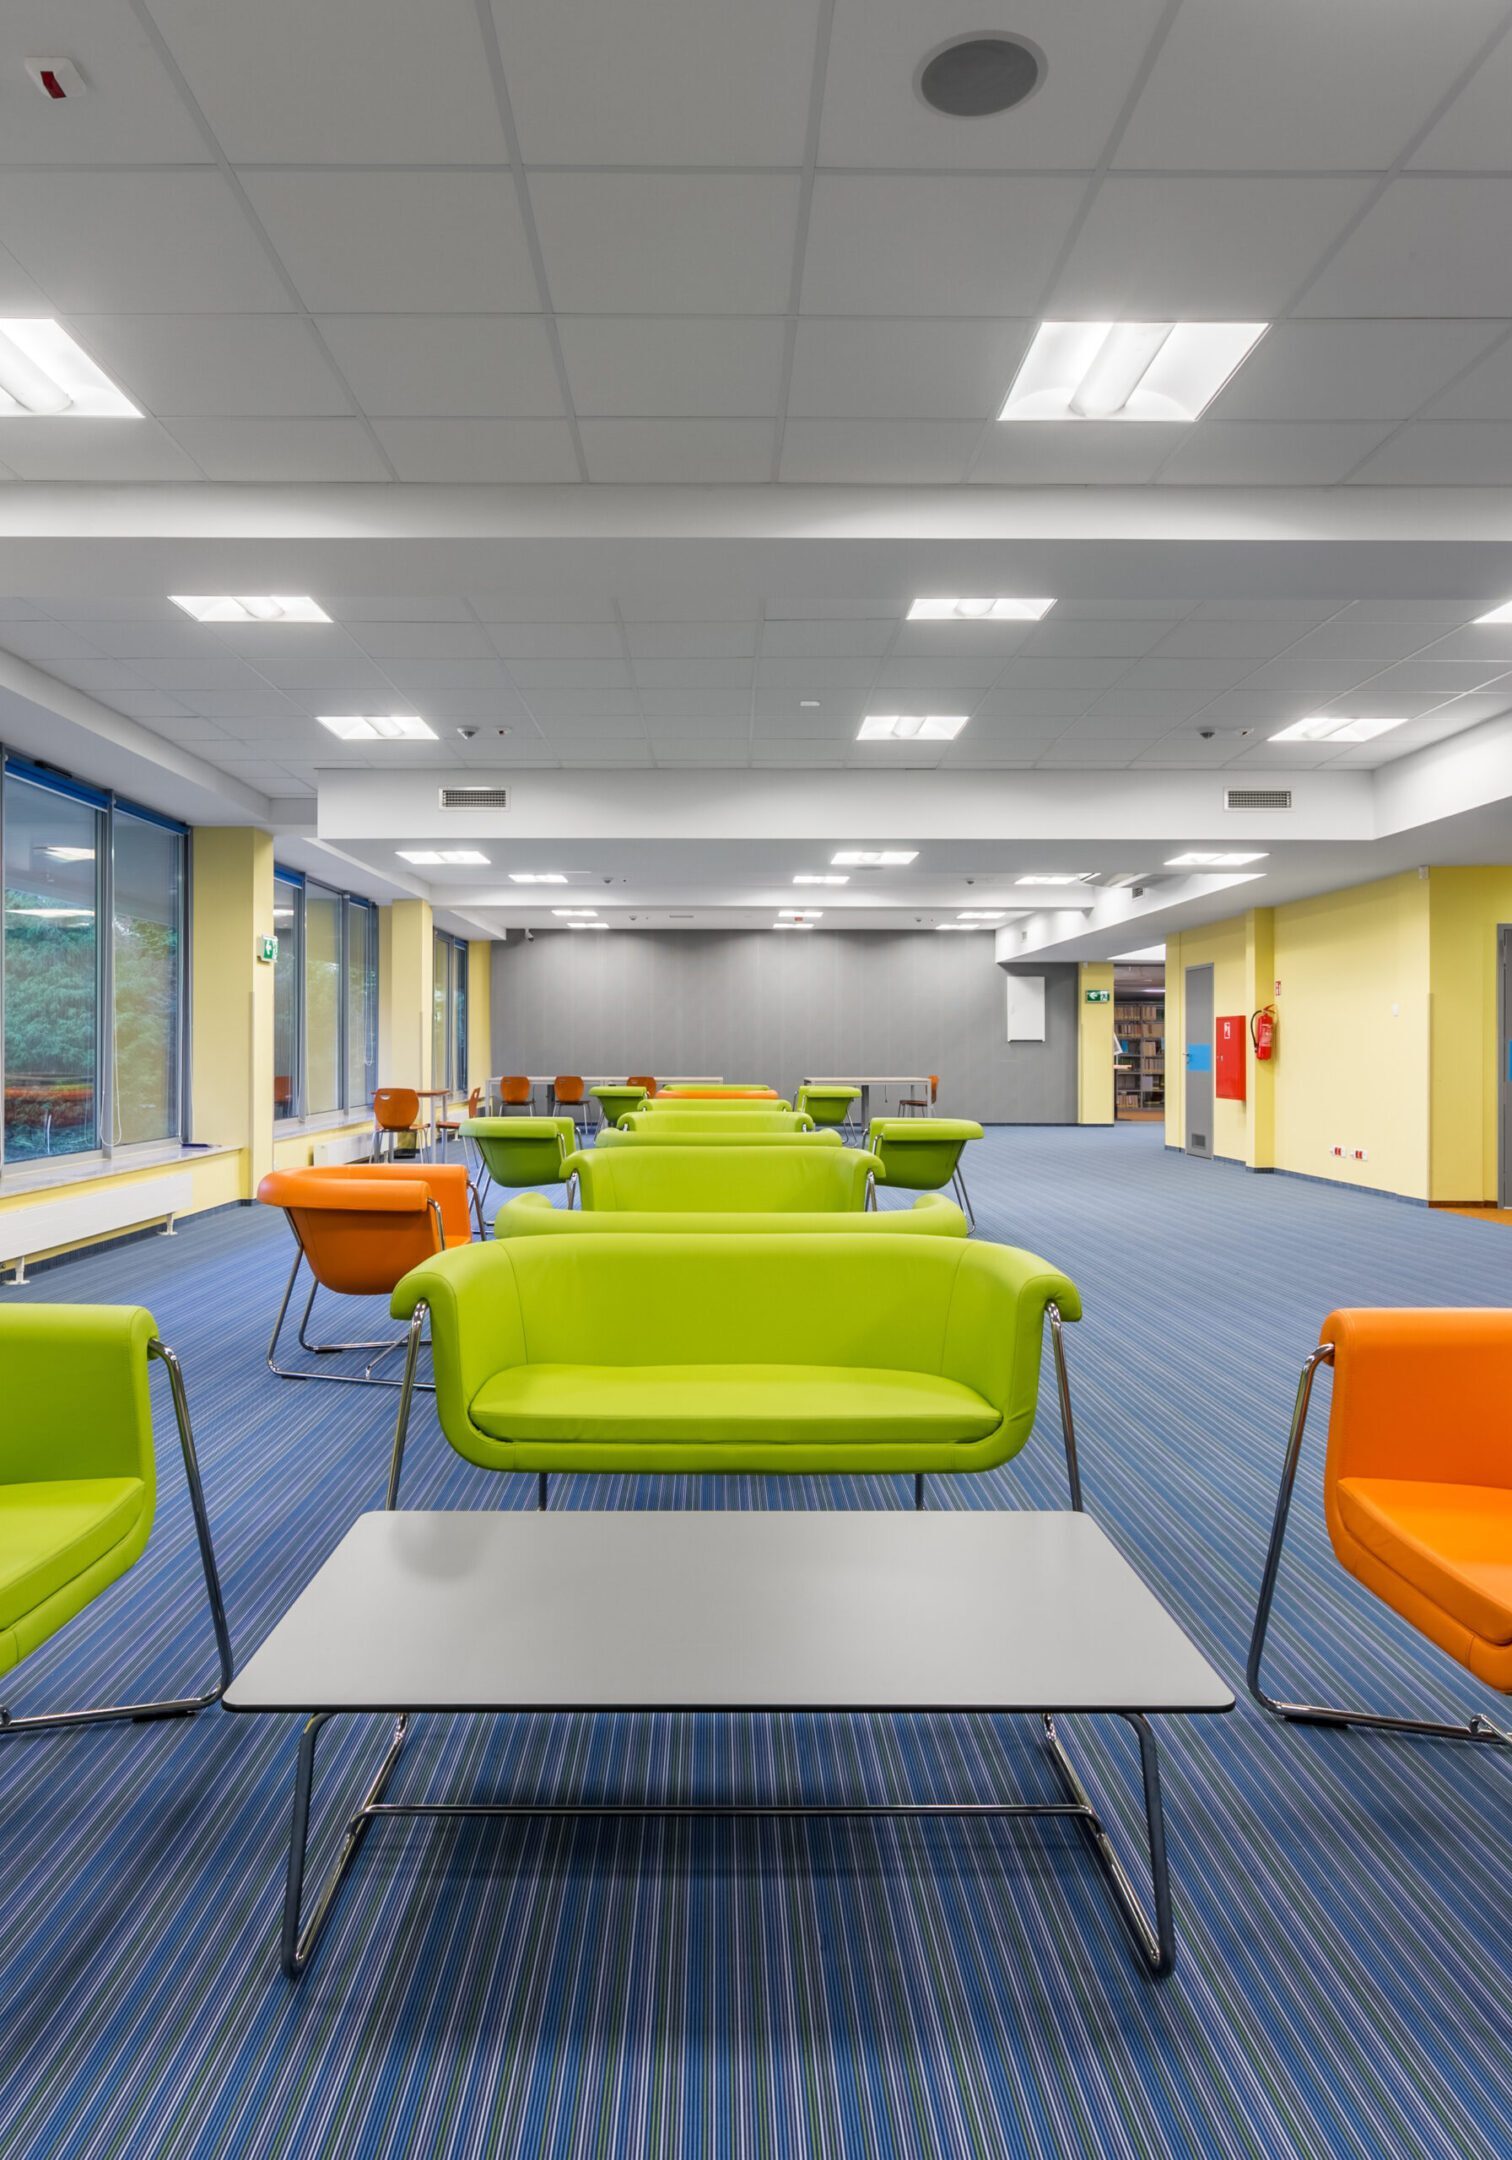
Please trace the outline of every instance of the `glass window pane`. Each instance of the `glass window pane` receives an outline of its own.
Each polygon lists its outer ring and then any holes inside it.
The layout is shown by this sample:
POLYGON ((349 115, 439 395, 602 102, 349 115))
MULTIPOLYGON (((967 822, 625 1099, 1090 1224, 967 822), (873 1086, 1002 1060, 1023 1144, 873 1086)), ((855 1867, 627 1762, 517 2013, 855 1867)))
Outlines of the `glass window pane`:
POLYGON ((431 1061, 431 1086, 438 1088, 451 1086, 448 1064, 448 1052, 450 1044, 449 1016, 451 995, 450 978, 451 945, 449 938, 439 932, 434 935, 432 1052, 431 1061))
POLYGON ((95 808, 9 776, 5 781, 5 983, 5 1154, 10 1161, 90 1151, 99 1145, 96 1084, 99 1025, 99 961, 96 908, 98 857, 103 819, 95 808))
POLYGON ((468 1052, 467 945, 459 941, 453 944, 454 996, 455 1015, 454 1026, 455 1049, 451 1085, 459 1093, 467 1088, 468 1052))
POLYGON ((184 842, 180 835, 117 810, 113 819, 113 1118, 115 1142, 125 1145, 176 1137, 180 1130, 179 1010, 182 955, 181 926, 184 842))
POLYGON ((305 1113, 318 1114, 341 1108, 341 899, 338 893, 308 882, 304 898, 305 1113))
POLYGON ((274 1119, 286 1119, 299 1115, 298 1067, 299 971, 300 920, 303 897, 301 888, 277 878, 274 883, 274 928, 278 943, 274 990, 274 1119))
POLYGON ((377 1011, 376 980, 376 911, 351 899, 346 906, 348 944, 346 1005, 346 1093, 348 1107, 369 1105, 375 1086, 377 1011))

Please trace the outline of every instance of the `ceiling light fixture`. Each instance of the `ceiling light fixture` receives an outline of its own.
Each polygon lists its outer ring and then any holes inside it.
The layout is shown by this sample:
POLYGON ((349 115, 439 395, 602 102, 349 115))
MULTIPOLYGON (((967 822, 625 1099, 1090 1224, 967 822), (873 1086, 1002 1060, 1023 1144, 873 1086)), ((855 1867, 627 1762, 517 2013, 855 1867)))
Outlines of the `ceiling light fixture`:
POLYGON ((509 873, 510 882, 532 885, 565 885, 568 881, 566 875, 559 873, 517 873, 509 873))
POLYGON ((1164 323, 1042 322, 1018 371, 998 418, 1002 421, 1093 420, 1190 422, 1196 420, 1253 348, 1268 326, 1264 323, 1164 323))
POLYGON ((956 920, 956 921, 934 925, 937 931, 957 931, 966 932, 989 929, 993 927, 989 921, 956 920))
POLYGON ((435 850, 398 850, 399 857, 412 865, 423 866, 452 865, 465 865, 488 866, 491 859, 480 850, 462 848, 435 850))
POLYGON ((1473 619, 1476 625, 1512 624, 1512 599, 1473 619))
POLYGON ((1314 715, 1299 720, 1269 737, 1272 742, 1347 743, 1367 742, 1405 723, 1409 715, 1391 717, 1314 715))
POLYGON ((820 705, 820 701, 816 699, 802 699, 799 701, 800 709, 819 709, 820 705))
POLYGON ((990 922, 1002 919, 1007 911, 1002 909, 996 910, 959 910, 957 919, 963 922, 990 922))
POLYGON ((817 874, 797 874, 792 881, 795 885, 837 887, 846 885, 849 881, 848 876, 844 874, 835 875, 817 874))
POLYGON ((10 408, 33 417, 142 417, 139 410, 55 321, 50 319, 0 319, 0 416, 10 408))
POLYGON ((1084 882, 1084 874, 1058 874, 1028 874, 1021 876, 1015 881, 1018 886, 1069 886, 1084 882))
POLYGON ((911 621, 951 619, 1038 622, 1056 604, 1053 598, 984 597, 976 598, 946 597, 918 597, 911 602, 906 619, 911 621))
POLYGON ((569 930, 578 931, 606 931, 610 925, 601 921, 593 921, 576 920, 568 922, 566 926, 569 930))
POLYGON ((551 909, 553 916, 567 918, 576 917, 580 918, 593 917, 597 916, 597 909, 589 907, 560 907, 551 909))
POLYGON ((96 851, 90 847, 58 845, 45 845, 41 852, 56 861, 65 862, 94 861, 96 851))
POLYGON ((329 623, 330 617, 311 596, 289 595, 169 595, 170 602, 200 623, 227 623, 273 622, 329 623))
POLYGON ((814 926, 812 922, 793 920, 778 920, 771 925, 774 930, 788 931, 811 930, 814 926))
POLYGON ((872 867, 901 867, 912 863, 917 857, 918 850, 873 850, 851 849, 836 852, 831 859, 833 864, 872 867))
POLYGON ((321 715, 318 723, 343 741, 394 740, 436 740, 435 731, 422 719, 411 715, 333 716, 321 715))
POLYGON ((968 723, 969 715, 866 715, 858 732, 856 740, 937 741, 954 740, 968 723))
POLYGON ((1219 868, 1242 867, 1268 858, 1268 851, 1242 852, 1189 851, 1174 858, 1166 859, 1165 867, 1200 867, 1219 868))

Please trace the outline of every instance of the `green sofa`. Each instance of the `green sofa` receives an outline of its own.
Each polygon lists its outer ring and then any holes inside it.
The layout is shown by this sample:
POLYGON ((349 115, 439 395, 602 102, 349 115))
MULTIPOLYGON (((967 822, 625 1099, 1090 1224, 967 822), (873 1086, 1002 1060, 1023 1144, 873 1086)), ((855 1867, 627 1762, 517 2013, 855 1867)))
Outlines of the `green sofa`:
POLYGON ((563 1168, 578 1181, 578 1208, 557 1208, 545 1193, 528 1193, 509 1203, 495 1218, 495 1236, 551 1235, 576 1231, 769 1233, 787 1231, 928 1234, 964 1238, 968 1225, 959 1207, 937 1195, 921 1195, 911 1209, 864 1213, 879 1159, 860 1150, 840 1148, 676 1148, 591 1149, 569 1157, 563 1168))
MULTIPOLYGON (((1044 1259, 1017 1249, 944 1237, 629 1235, 509 1239, 442 1253, 404 1277, 391 1299, 394 1316, 411 1324, 406 1381, 411 1381, 428 1314, 440 1421, 453 1448, 480 1467, 538 1473, 558 1471, 880 1473, 982 1470, 1006 1462, 1024 1446, 1035 1420, 1046 1314, 1060 1355, 1060 1322, 1081 1316, 1076 1286, 1044 1259)), ((411 1391, 402 1396, 389 1497, 395 1505, 411 1391)))
POLYGON ((727 1120, 717 1125, 688 1126, 671 1120, 664 1124, 647 1120, 642 1123, 602 1129, 596 1136, 595 1146, 643 1148, 648 1146, 741 1147, 843 1146, 839 1130, 797 1127, 777 1129, 732 1129, 727 1120))
POLYGON ((739 1133, 803 1131, 815 1129, 816 1120, 806 1114, 763 1106, 738 1111, 716 1106, 644 1109, 631 1112, 619 1120, 621 1128, 632 1132, 677 1130, 739 1133))

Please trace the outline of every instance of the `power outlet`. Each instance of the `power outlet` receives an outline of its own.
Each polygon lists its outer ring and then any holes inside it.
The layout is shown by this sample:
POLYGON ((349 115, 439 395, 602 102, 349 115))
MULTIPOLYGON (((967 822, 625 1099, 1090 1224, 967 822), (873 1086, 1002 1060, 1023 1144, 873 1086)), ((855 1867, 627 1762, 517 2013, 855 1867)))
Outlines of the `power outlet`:
POLYGON ((1357 1148, 1352 1151, 1354 1160, 1362 1163, 1368 1160, 1368 1150, 1363 1148, 1357 1148))

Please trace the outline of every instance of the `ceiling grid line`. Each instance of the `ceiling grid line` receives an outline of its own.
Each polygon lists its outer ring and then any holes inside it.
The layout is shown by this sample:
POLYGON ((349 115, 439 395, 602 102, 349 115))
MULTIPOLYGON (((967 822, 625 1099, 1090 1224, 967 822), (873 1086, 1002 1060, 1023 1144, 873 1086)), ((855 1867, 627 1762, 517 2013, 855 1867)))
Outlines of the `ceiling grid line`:
POLYGON ((795 226, 792 266, 787 302, 773 432, 773 445, 769 476, 773 483, 780 481, 787 413, 799 317, 833 22, 836 0, 820 0, 806 124, 805 145, 795 226))

